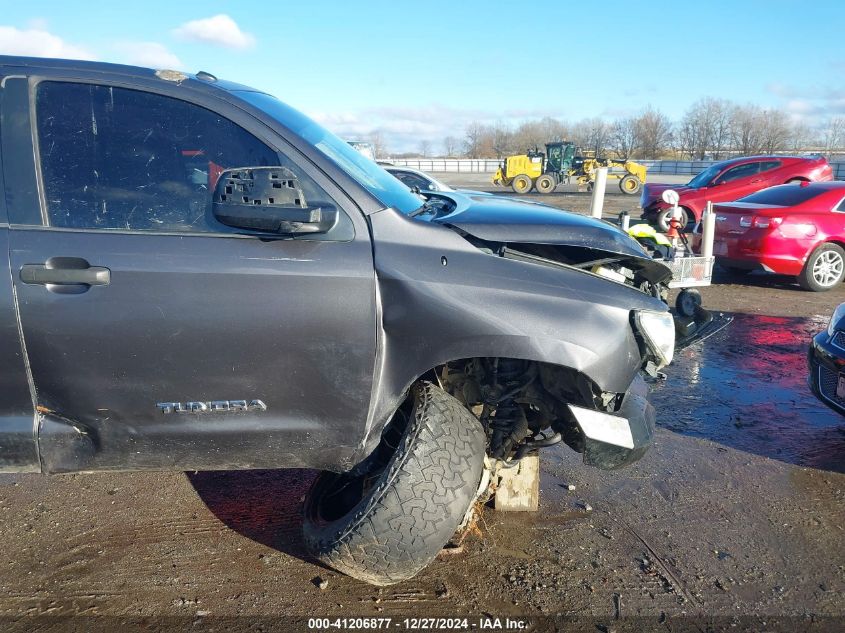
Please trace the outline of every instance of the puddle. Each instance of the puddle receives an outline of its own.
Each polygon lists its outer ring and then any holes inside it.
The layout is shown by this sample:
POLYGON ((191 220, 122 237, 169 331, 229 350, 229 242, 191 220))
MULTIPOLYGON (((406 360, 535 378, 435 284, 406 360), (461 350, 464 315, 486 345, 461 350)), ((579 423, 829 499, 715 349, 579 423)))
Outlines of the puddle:
POLYGON ((828 317, 795 318, 737 314, 732 324, 712 337, 678 352, 665 382, 652 387, 651 399, 658 412, 658 424, 675 432, 709 439, 730 447, 799 465, 845 472, 845 418, 827 408, 812 395, 806 383, 807 372, 806 357, 809 342, 813 335, 827 326, 828 317))

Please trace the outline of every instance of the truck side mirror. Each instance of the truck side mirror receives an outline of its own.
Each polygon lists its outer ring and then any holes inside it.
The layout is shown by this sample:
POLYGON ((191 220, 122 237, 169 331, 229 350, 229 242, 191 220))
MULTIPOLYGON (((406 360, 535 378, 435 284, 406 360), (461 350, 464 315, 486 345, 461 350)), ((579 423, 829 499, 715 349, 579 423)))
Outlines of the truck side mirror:
POLYGON ((338 211, 333 205, 325 203, 307 204, 297 178, 292 171, 284 167, 243 167, 223 171, 219 177, 212 197, 212 212, 216 220, 225 225, 246 230, 279 235, 293 235, 327 233, 338 221, 338 211))

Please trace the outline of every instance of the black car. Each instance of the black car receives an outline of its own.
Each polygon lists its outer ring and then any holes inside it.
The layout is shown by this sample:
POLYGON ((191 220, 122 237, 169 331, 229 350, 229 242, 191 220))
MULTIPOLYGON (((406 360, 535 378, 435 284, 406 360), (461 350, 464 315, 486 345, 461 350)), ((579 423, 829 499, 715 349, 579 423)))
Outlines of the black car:
POLYGON ((808 382, 812 391, 818 399, 840 414, 845 415, 845 302, 835 309, 827 329, 816 335, 811 342, 808 358, 809 370, 808 382))
POLYGON ((0 57, 1 117, 0 241, 7 275, 0 280, 0 471, 52 473, 109 470, 196 470, 310 468, 323 470, 306 500, 304 531, 308 546, 317 559, 376 585, 408 579, 432 559, 464 520, 499 468, 556 441, 565 441, 591 465, 614 469, 638 459, 650 444, 655 418, 640 372, 653 372, 672 361, 675 328, 659 291, 671 273, 622 231, 606 223, 545 207, 489 197, 483 202, 433 193, 425 200, 328 131, 270 95, 213 76, 76 61, 0 57))

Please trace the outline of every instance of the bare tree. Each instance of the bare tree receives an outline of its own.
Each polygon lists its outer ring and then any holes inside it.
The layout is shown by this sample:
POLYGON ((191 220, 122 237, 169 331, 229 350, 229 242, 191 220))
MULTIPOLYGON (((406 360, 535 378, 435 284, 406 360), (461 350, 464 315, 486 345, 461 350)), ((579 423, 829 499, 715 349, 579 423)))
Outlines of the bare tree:
POLYGON ((828 118, 821 126, 821 134, 819 140, 819 144, 827 155, 839 152, 845 149, 845 117, 841 116, 828 118))
POLYGON ((444 156, 449 157, 453 157, 457 155, 458 151, 459 144, 459 140, 452 136, 446 136, 443 140, 443 144, 444 156))
POLYGON ((567 140, 571 137, 571 130, 569 125, 565 122, 552 117, 545 117, 539 121, 539 128, 543 135, 544 139, 543 144, 551 142, 559 142, 567 140))
POLYGON ((420 140, 418 147, 419 149, 419 153, 423 158, 428 157, 431 153, 431 142, 425 139, 420 140))
POLYGON ((806 123, 800 122, 796 122, 791 125, 790 135, 788 141, 788 149, 793 152, 798 152, 807 149, 812 143, 812 132, 810 128, 806 123))
POLYGON ((792 133, 792 126, 786 114, 780 110, 767 109, 762 111, 760 119, 761 137, 761 150, 767 154, 773 154, 784 151, 787 147, 792 133))
POLYGON ((637 127, 637 120, 633 117, 626 117, 615 121, 612 126, 611 137, 611 146, 620 158, 624 158, 631 157, 638 146, 637 127))
POLYGON ((520 124, 513 133, 512 144, 515 151, 519 152, 523 152, 536 147, 543 147, 543 145, 551 140, 541 121, 527 121, 520 124))
POLYGON ((759 107, 752 105, 736 106, 732 112, 731 121, 733 148, 742 155, 750 155, 759 153, 762 149, 763 144, 762 119, 762 112, 759 107))
POLYGON ((383 133, 380 129, 372 131, 369 135, 369 141, 373 146, 374 154, 376 158, 383 158, 389 156, 389 151, 383 133))
POLYGON ((704 156, 706 144, 704 140, 704 134, 697 112, 688 111, 676 126, 676 132, 674 137, 676 150, 682 154, 687 156, 691 159, 702 159, 704 156))
POLYGON ((672 139, 672 124, 669 118, 661 112, 650 106, 636 118, 634 124, 636 141, 642 157, 649 159, 657 159, 669 146, 672 139))
POLYGON ((501 122, 497 122, 490 131, 491 135, 492 148, 496 158, 501 158, 511 153, 513 140, 513 133, 507 125, 501 122))
POLYGON ((595 117, 579 121, 574 127, 572 133, 572 140, 584 150, 592 152, 597 156, 604 155, 610 145, 612 133, 612 128, 607 122, 600 118, 595 117))
POLYGON ((544 129, 541 121, 524 121, 515 128, 511 141, 514 150, 520 153, 535 147, 541 147, 550 140, 547 135, 544 129))
POLYGON ((710 125, 710 129, 708 137, 708 144, 713 158, 717 159, 721 159, 723 154, 730 148, 731 138, 731 119, 732 103, 724 99, 713 99, 711 98, 706 100, 706 105, 708 112, 710 125))
POLYGON ((478 122, 475 121, 466 126, 464 143, 465 153, 469 158, 477 158, 481 157, 483 138, 485 131, 484 126, 478 122))

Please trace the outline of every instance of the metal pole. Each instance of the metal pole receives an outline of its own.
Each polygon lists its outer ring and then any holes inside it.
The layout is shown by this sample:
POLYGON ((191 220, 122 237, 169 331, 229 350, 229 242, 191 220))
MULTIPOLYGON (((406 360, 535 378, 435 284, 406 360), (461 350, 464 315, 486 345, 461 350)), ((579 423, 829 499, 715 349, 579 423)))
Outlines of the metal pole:
POLYGON ((603 210, 603 205, 605 193, 608 169, 607 167, 601 167, 596 170, 595 180, 593 184, 593 194, 591 204, 591 217, 601 219, 603 210))
POLYGON ((713 253, 714 240, 715 236, 715 216, 712 202, 708 201, 702 219, 702 234, 701 255, 705 257, 712 257, 713 253))

